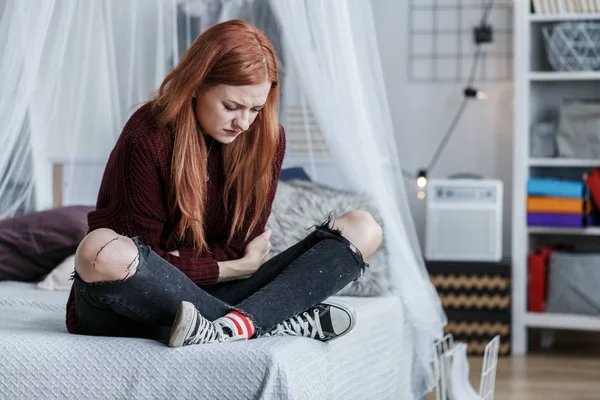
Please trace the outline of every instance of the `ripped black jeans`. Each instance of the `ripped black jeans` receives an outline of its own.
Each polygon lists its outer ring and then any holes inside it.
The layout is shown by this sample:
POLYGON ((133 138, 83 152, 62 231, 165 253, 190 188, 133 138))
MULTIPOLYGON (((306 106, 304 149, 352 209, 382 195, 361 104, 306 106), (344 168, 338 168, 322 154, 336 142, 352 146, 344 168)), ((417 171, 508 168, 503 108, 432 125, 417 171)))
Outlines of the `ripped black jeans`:
POLYGON ((266 262, 248 279, 226 282, 207 289, 201 289, 180 271, 138 240, 133 238, 139 250, 139 262, 136 272, 126 280, 109 282, 87 283, 74 273, 74 291, 77 314, 82 325, 91 334, 109 336, 140 337, 166 340, 181 301, 192 302, 204 317, 212 321, 235 309, 250 317, 254 323, 257 335, 268 332, 281 322, 306 310, 335 294, 352 281, 359 278, 367 266, 359 250, 354 248, 339 230, 330 228, 331 216, 328 221, 319 226, 304 239, 266 262))

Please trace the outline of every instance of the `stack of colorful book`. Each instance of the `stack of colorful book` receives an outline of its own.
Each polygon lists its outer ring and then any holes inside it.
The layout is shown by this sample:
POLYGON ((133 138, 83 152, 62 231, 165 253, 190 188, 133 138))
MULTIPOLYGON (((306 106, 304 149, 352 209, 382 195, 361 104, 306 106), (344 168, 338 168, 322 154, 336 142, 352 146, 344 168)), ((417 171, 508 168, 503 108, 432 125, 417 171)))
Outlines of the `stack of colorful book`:
POLYGON ((585 184, 581 181, 562 180, 547 178, 533 178, 528 180, 527 189, 528 194, 527 203, 527 222, 529 226, 566 227, 582 227, 594 225, 594 218, 592 212, 590 199, 585 184))

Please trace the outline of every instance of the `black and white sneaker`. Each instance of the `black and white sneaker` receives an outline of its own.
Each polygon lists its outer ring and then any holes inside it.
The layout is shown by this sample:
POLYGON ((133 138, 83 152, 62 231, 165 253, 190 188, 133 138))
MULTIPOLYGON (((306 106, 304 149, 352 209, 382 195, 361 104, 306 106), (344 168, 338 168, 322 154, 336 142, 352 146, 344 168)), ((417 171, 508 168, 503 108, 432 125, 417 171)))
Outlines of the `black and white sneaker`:
POLYGON ((169 341, 169 347, 178 347, 196 344, 219 343, 241 340, 245 340, 246 336, 237 335, 235 327, 232 322, 225 318, 219 318, 218 320, 211 322, 204 318, 192 303, 183 301, 180 306, 176 315, 172 328, 169 341))
POLYGON ((344 335, 354 328, 356 321, 356 315, 351 306, 342 301, 329 299, 277 325, 274 329, 259 337, 286 336, 296 336, 313 338, 322 341, 328 341, 344 335))

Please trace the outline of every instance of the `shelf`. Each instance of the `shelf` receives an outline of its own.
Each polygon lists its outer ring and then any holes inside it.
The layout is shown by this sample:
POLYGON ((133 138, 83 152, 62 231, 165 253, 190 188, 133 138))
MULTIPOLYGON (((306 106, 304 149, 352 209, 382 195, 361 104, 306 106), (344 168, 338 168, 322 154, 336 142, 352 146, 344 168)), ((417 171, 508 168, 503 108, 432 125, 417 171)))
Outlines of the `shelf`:
POLYGON ((600 226, 574 228, 562 227, 528 226, 526 221, 527 211, 527 181, 529 177, 553 176, 557 179, 581 179, 583 173, 596 167, 600 169, 600 159, 581 159, 558 157, 530 157, 531 124, 540 121, 545 121, 553 118, 565 100, 597 101, 600 91, 600 71, 564 71, 554 70, 549 62, 544 33, 545 28, 551 28, 552 24, 570 21, 577 25, 580 21, 594 21, 600 24, 600 10, 588 13, 568 13, 561 8, 562 13, 533 14, 530 1, 515 1, 513 5, 515 26, 514 33, 514 114, 512 202, 512 223, 511 238, 512 264, 511 275, 513 323, 511 334, 511 351, 515 354, 526 354, 528 350, 528 328, 585 330, 600 332, 600 316, 550 313, 533 313, 528 311, 528 256, 533 248, 551 243, 565 241, 585 250, 600 242, 600 226))
POLYGON ((529 81, 565 81, 600 80, 600 71, 568 72, 543 71, 545 72, 529 72, 529 81))
POLYGON ((593 236, 600 236, 600 227, 576 228, 545 227, 529 226, 527 229, 530 234, 551 235, 570 235, 593 236))
POLYGON ((536 313, 528 312, 526 315, 525 324, 529 327, 565 329, 578 330, 600 330, 600 317, 583 315, 549 313, 536 313))
POLYGON ((528 19, 532 22, 556 22, 565 21, 588 20, 600 20, 600 13, 566 13, 564 14, 530 14, 528 19))
POLYGON ((557 158, 529 158, 529 165, 533 167, 600 167, 600 159, 584 159, 562 158, 557 158))

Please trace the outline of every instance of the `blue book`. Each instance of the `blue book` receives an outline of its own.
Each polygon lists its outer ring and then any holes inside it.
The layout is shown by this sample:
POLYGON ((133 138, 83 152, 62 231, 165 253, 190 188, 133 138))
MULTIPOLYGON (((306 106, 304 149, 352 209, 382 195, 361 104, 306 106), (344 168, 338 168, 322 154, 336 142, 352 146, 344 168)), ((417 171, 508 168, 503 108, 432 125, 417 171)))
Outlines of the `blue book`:
POLYGON ((527 195, 542 196, 562 197, 573 198, 587 198, 588 196, 585 184, 581 181, 562 180, 549 178, 532 178, 528 180, 527 187, 527 195))

